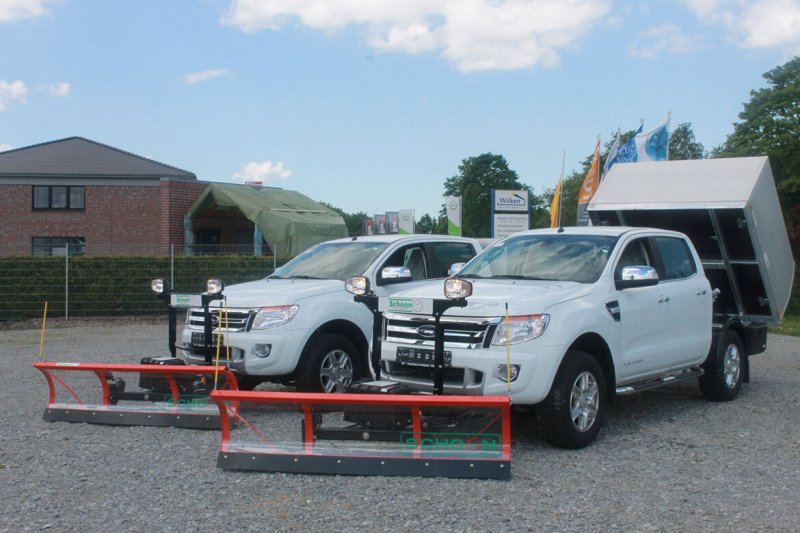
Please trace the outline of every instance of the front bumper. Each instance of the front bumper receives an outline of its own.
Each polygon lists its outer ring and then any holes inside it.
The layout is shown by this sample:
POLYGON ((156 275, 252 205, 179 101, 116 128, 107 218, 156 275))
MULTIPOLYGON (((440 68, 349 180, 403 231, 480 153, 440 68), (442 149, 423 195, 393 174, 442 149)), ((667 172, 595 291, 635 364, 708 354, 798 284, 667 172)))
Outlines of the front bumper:
MULTIPOLYGON (((519 375, 510 384, 510 392, 513 403, 529 405, 541 402, 548 394, 565 349, 563 346, 536 345, 533 341, 512 346, 509 356, 503 346, 484 349, 445 349, 451 352, 451 366, 445 369, 444 393, 455 395, 475 395, 492 396, 509 394, 509 385, 506 381, 504 369, 506 364, 510 359, 510 365, 519 365, 519 375)), ((385 379, 405 384, 417 391, 432 392, 433 384, 432 368, 428 367, 415 367, 396 363, 397 348, 406 345, 397 343, 384 342, 382 349, 382 375, 385 379)))
MULTIPOLYGON (((222 332, 219 353, 219 362, 226 363, 231 368, 245 375, 258 376, 282 376, 290 374, 295 370, 308 333, 301 330, 292 330, 289 334, 281 327, 260 331, 238 332, 222 332), (263 356, 267 347, 270 355, 263 356)), ((192 332, 197 333, 196 329, 185 328, 182 335, 181 344, 187 363, 195 365, 207 365, 205 350, 192 344, 192 332)), ((212 364, 216 362, 217 331, 213 333, 212 364)))

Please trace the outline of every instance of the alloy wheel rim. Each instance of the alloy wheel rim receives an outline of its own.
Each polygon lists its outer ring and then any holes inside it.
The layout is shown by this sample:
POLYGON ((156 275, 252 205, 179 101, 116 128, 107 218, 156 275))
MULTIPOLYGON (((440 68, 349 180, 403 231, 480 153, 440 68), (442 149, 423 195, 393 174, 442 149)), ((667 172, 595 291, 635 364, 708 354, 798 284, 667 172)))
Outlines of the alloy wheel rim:
POLYGON ((596 379, 594 375, 588 371, 584 371, 578 375, 573 384, 570 399, 570 415, 573 426, 580 432, 585 432, 591 429, 596 421, 599 407, 600 398, 599 387, 596 379))
POLYGON ((345 351, 336 349, 327 353, 323 359, 320 371, 320 379, 324 392, 344 392, 345 387, 351 383, 354 375, 352 361, 349 355, 345 351))
POLYGON ((730 389, 734 388, 738 382, 741 370, 740 357, 738 347, 734 344, 730 344, 726 350, 723 362, 723 372, 726 386, 730 389))

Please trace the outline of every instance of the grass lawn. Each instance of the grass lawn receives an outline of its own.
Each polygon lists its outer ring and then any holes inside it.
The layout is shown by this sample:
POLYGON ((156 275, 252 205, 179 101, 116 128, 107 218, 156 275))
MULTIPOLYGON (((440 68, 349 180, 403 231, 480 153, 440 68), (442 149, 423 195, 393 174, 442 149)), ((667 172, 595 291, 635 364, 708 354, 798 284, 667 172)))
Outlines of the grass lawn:
POLYGON ((774 333, 797 336, 800 336, 800 314, 791 314, 787 313, 779 325, 768 328, 770 333, 774 333))

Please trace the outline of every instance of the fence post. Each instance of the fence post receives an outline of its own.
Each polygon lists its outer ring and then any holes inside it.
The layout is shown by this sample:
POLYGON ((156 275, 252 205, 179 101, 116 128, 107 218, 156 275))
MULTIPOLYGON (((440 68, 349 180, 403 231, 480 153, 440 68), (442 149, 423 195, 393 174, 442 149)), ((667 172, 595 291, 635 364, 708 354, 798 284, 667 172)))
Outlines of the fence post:
POLYGON ((65 321, 69 321, 69 260, 70 244, 66 242, 65 261, 65 321))
POLYGON ((170 287, 173 288, 175 287, 174 282, 174 243, 172 243, 171 246, 171 261, 170 282, 170 287))

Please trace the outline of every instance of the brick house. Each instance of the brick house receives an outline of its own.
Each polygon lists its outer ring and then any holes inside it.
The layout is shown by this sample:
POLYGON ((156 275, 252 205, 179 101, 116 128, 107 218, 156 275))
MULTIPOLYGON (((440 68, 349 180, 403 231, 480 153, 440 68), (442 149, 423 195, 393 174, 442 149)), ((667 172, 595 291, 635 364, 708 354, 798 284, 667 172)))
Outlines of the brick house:
POLYGON ((0 153, 0 255, 162 255, 173 250, 177 254, 235 253, 259 255, 276 244, 294 252, 316 242, 347 235, 346 225, 339 215, 299 193, 276 188, 199 181, 193 173, 80 137, 72 137, 0 153), (263 235, 272 235, 268 244, 263 235), (278 227, 285 230, 278 236, 278 227))
POLYGON ((184 239, 183 216, 209 184, 199 181, 193 173, 80 137, 71 137, 0 153, 0 255, 63 255, 69 245, 70 254, 160 254, 168 251, 170 243, 182 248, 184 239))

